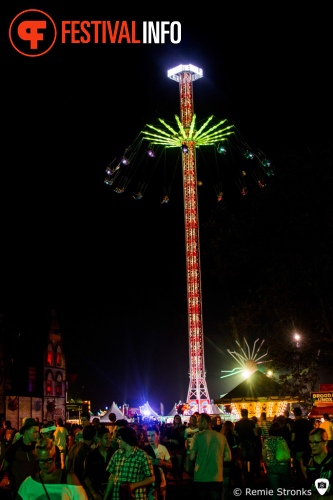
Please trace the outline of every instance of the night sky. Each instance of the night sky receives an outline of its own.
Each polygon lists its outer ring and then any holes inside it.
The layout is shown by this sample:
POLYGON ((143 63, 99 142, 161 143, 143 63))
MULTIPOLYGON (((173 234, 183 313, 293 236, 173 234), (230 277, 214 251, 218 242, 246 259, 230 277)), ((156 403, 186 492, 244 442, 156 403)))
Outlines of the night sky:
MULTIPOLYGON (((1 64, 2 163, 0 175, 1 223, 1 308, 10 323, 15 324, 32 349, 46 340, 45 317, 49 308, 57 307, 67 358, 67 371, 78 375, 73 391, 92 402, 93 412, 114 402, 135 407, 148 401, 157 412, 162 402, 167 413, 176 401, 186 399, 189 382, 184 227, 180 172, 169 205, 161 205, 162 179, 158 175, 150 180, 146 198, 134 201, 135 183, 120 197, 104 182, 106 166, 132 142, 147 123, 155 123, 159 117, 172 119, 179 111, 179 85, 167 77, 167 70, 181 64, 193 64, 203 69, 204 77, 194 83, 194 110, 201 120, 213 114, 236 125, 248 142, 263 150, 272 161, 277 161, 282 151, 304 151, 307 146, 331 135, 331 67, 332 47, 330 17, 324 6, 316 6, 316 12, 303 4, 292 12, 287 2, 274 2, 263 8, 253 2, 246 6, 223 4, 217 10, 203 11, 204 4, 192 11, 189 4, 173 6, 167 3, 147 12, 97 1, 83 7, 77 2, 56 1, 46 8, 43 2, 9 2, 6 15, 1 16, 1 64), (48 54, 33 59, 17 53, 8 42, 8 26, 20 11, 32 8, 45 10, 60 25, 63 19, 84 19, 135 20, 140 27, 143 20, 180 21, 182 28, 181 44, 136 45, 132 44, 56 44, 48 54)), ((236 349, 231 333, 220 328, 228 313, 227 300, 230 291, 218 287, 205 273, 205 248, 202 248, 203 316, 207 381, 210 397, 215 399, 240 382, 234 378, 221 382, 221 369, 231 369, 235 364, 226 349, 236 349)), ((213 187, 208 178, 199 204, 200 224, 205 224, 216 203, 213 187)))

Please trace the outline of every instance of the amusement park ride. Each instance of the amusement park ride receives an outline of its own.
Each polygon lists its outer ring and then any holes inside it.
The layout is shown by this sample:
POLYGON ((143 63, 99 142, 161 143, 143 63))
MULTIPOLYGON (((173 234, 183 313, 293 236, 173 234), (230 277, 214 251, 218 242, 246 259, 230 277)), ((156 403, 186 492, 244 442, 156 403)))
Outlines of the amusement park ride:
MULTIPOLYGON (((189 386, 184 413, 203 412, 210 412, 210 399, 206 379, 202 309, 202 297, 199 232, 198 197, 198 187, 196 153, 197 149, 203 146, 211 146, 220 153, 225 153, 229 138, 235 136, 237 141, 235 126, 227 124, 227 120, 217 121, 212 115, 197 129, 196 116, 194 112, 193 95, 193 82, 202 77, 204 73, 201 69, 190 64, 178 66, 168 71, 168 77, 179 83, 180 103, 180 118, 175 116, 177 129, 162 119, 158 119, 163 128, 159 126, 147 125, 142 132, 142 141, 148 141, 149 146, 145 148, 145 155, 154 158, 158 148, 178 148, 181 152, 185 229, 186 256, 187 296, 189 352, 189 386)), ((138 147, 126 148, 124 153, 119 159, 115 159, 106 169, 107 176, 104 182, 108 185, 112 185, 117 178, 117 187, 113 190, 119 194, 124 192, 128 183, 128 174, 122 177, 121 173, 133 162, 138 152, 138 147)), ((257 167, 251 170, 260 189, 266 186, 264 176, 273 176, 274 172, 269 160, 260 152, 254 154, 245 142, 238 142, 238 147, 244 158, 251 160, 257 160, 257 167)), ((239 186, 241 195, 248 194, 245 179, 246 172, 241 169, 239 186)), ((138 190, 133 198, 139 201, 143 196, 143 190, 138 190)), ((223 192, 217 192, 218 201, 222 200, 223 192)), ((164 196, 161 203, 169 202, 168 196, 164 196)))
POLYGON ((210 400, 207 386, 204 353, 204 340, 203 335, 201 281, 199 232, 198 217, 198 201, 196 167, 196 139, 197 133, 194 129, 193 82, 202 76, 202 70, 189 65, 175 68, 168 71, 168 77, 179 82, 180 100, 180 118, 182 133, 182 163, 184 206, 186 253, 187 294, 188 314, 189 358, 190 365, 189 372, 190 382, 186 401, 190 408, 195 407, 195 411, 201 411, 210 404, 210 400))

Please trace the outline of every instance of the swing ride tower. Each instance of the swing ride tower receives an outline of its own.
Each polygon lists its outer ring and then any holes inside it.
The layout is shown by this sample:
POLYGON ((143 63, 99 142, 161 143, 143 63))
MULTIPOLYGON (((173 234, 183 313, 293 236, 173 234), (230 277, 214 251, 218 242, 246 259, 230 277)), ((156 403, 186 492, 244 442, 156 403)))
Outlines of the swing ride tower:
POLYGON ((203 76, 202 70, 192 65, 180 65, 168 71, 168 77, 179 83, 180 103, 180 121, 183 129, 182 154, 182 170, 185 231, 186 263, 187 291, 188 323, 189 351, 189 386, 186 403, 194 411, 204 412, 210 404, 210 400, 206 380, 202 310, 202 297, 200 253, 198 205, 196 155, 196 147, 195 134, 189 133, 194 122, 193 82, 203 76))
MULTIPOLYGON (((213 115, 199 123, 196 118, 193 101, 193 82, 203 76, 203 70, 188 63, 168 70, 167 77, 179 83, 180 105, 180 116, 175 115, 175 124, 158 117, 158 124, 147 124, 139 135, 139 140, 128 147, 122 155, 117 157, 107 166, 105 183, 111 185, 116 182, 115 192, 119 194, 124 192, 136 167, 136 160, 150 162, 160 152, 172 148, 181 151, 185 233, 186 266, 188 322, 189 354, 189 385, 186 403, 186 413, 191 414, 195 411, 210 413, 211 405, 206 380, 202 310, 202 293, 200 255, 196 152, 202 147, 221 154, 224 158, 223 165, 233 165, 237 178, 236 183, 242 196, 247 194, 246 176, 247 170, 261 190, 266 186, 263 175, 274 176, 274 168, 262 151, 254 152, 238 133, 237 129, 225 119, 217 120, 213 115), (233 161, 234 153, 240 153, 244 160, 233 161), (148 149, 144 146, 144 152, 141 156, 141 144, 149 142, 148 149)), ((217 201, 221 202, 223 195, 222 184, 218 184, 216 189, 217 201)), ((140 201, 145 191, 139 188, 133 198, 140 201)), ((170 198, 165 195, 160 203, 167 203, 170 198)), ((146 186, 146 183, 140 183, 139 187, 146 186)))

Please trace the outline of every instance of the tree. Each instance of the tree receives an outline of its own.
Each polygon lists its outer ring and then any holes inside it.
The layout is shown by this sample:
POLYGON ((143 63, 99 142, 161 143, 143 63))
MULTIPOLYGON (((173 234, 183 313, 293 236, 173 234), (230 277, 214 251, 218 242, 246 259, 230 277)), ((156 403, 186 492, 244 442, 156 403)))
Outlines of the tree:
POLYGON ((221 333, 228 330, 235 336, 240 335, 249 338, 265 338, 273 354, 277 369, 285 370, 281 380, 289 390, 303 394, 305 399, 316 382, 317 363, 327 364, 333 355, 333 312, 331 298, 333 294, 333 219, 332 196, 333 175, 332 160, 332 143, 325 143, 301 150, 284 152, 276 161, 276 173, 273 181, 258 193, 249 193, 248 198, 223 207, 219 206, 212 212, 203 232, 204 255, 208 262, 204 268, 206 281, 212 279, 225 289, 224 296, 228 298, 224 324, 219 325, 221 333), (308 347, 302 350, 302 358, 295 372, 295 353, 289 343, 290 334, 297 327, 308 340, 308 347))

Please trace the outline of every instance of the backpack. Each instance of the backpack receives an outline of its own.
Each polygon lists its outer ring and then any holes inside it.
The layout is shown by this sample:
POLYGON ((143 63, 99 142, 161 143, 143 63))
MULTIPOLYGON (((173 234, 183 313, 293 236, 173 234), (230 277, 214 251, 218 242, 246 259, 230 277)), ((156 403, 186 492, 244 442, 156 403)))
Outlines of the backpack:
POLYGON ((284 438, 278 440, 276 448, 275 459, 279 462, 283 463, 285 462, 289 462, 289 461, 291 457, 289 448, 284 438))

